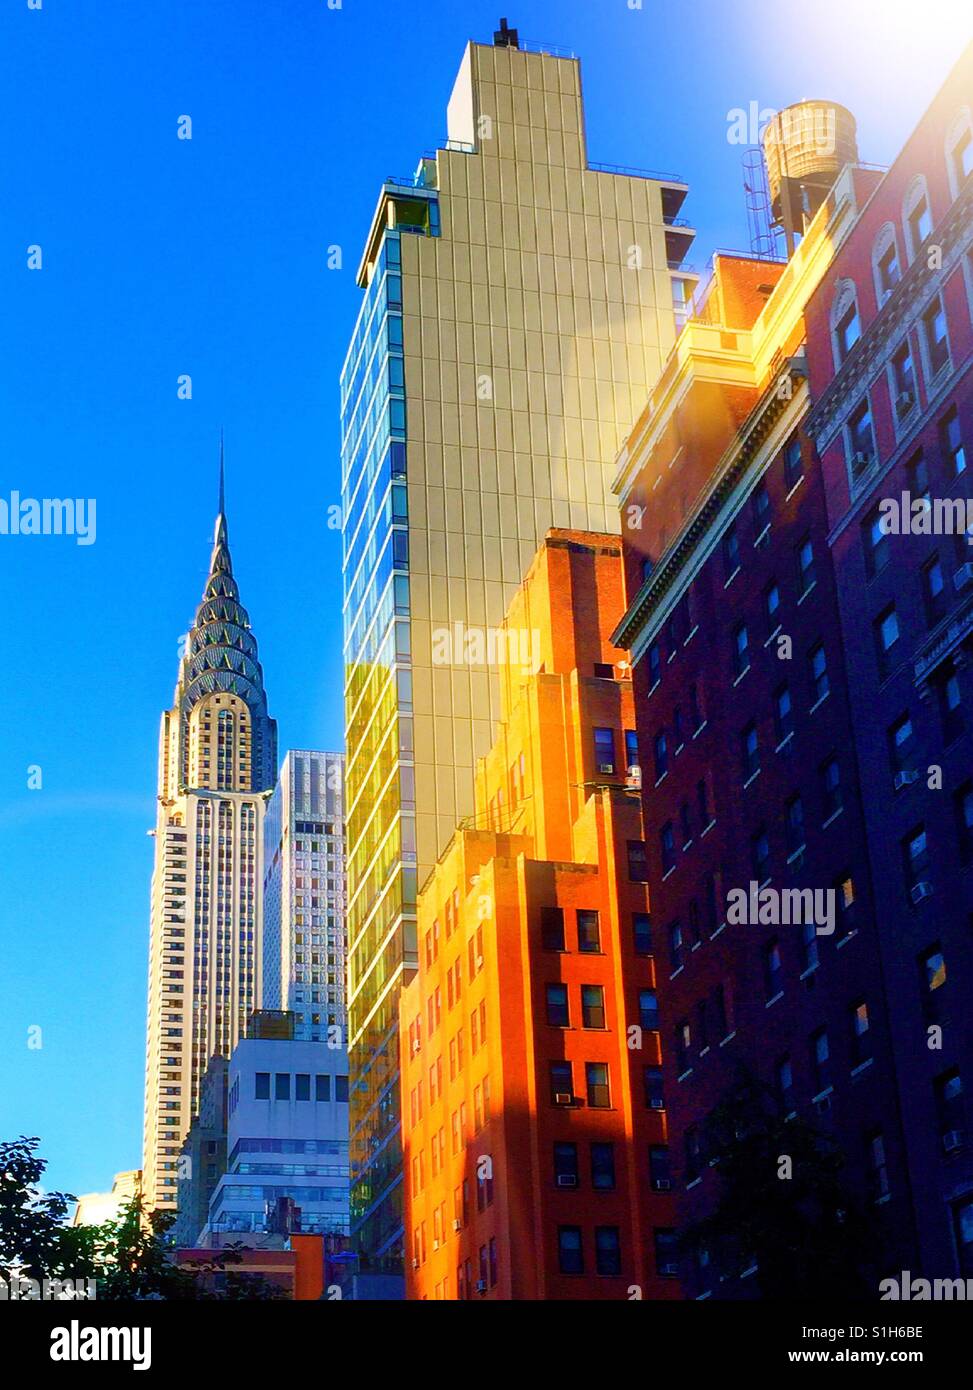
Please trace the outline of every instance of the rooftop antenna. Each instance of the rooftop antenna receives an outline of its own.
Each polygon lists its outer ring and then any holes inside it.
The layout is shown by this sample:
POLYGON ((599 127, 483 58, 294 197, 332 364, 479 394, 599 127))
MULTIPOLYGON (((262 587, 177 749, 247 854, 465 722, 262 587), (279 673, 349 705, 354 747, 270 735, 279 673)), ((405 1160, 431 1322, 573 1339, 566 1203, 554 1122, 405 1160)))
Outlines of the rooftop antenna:
POLYGON ((499 30, 494 32, 494 46, 519 49, 519 39, 517 29, 509 29, 506 17, 501 17, 499 30))
POLYGON ((219 485, 219 499, 218 514, 223 515, 225 510, 224 503, 224 438, 223 429, 221 426, 220 441, 219 485))

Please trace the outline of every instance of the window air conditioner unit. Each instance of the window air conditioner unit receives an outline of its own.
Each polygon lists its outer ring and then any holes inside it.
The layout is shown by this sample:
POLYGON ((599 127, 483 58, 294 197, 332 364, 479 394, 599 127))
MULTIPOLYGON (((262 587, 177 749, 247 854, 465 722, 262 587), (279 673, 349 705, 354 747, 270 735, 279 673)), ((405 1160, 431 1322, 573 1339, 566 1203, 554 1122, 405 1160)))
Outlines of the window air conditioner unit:
POLYGON ((869 465, 871 460, 871 456, 858 450, 852 457, 851 463, 853 472, 857 475, 864 471, 869 465))
POLYGON ((476 1292, 482 1295, 486 1293, 487 1289, 487 1285, 485 1280, 479 1279, 476 1283, 476 1292))
POLYGON ((433 1250, 435 1251, 440 1248, 440 1239, 433 1239, 433 1250))
POLYGON ((969 586, 973 581, 973 562, 965 562, 954 572, 953 579, 954 588, 959 591, 969 586))
POLYGON ((944 1152, 950 1153, 956 1151, 962 1147, 963 1139, 962 1131, 956 1130, 951 1130, 944 1133, 942 1137, 942 1143, 944 1152))
POLYGON ((653 1190, 660 1192, 665 1192, 671 1190, 671 1181, 668 1179, 656 1179, 653 1183, 653 1190))
POLYGON ((555 1105, 568 1106, 573 1103, 573 1095, 570 1093, 555 1093, 555 1105))
POLYGON ((628 768, 626 780, 626 785, 634 789, 640 789, 642 784, 641 769, 639 766, 632 766, 628 768))
POLYGON ((897 413, 901 416, 908 412, 912 407, 914 403, 914 398, 911 392, 907 391, 902 391, 898 396, 896 400, 896 407, 897 413))
POLYGON ((660 1110, 665 1108, 663 1098, 653 1098, 650 1103, 650 1108, 660 1110))
POLYGON ((669 1262, 660 1266, 660 1273, 663 1275, 676 1275, 678 1271, 677 1265, 673 1262, 669 1262))
POLYGON ((911 770, 901 770, 895 774, 894 783, 894 787, 895 791, 899 791, 904 787, 915 783, 918 779, 918 772, 911 770))
POLYGON ((913 885, 910 893, 910 897, 913 904, 918 904, 932 895, 932 885, 927 881, 920 881, 913 885))
POLYGON ((576 1188, 578 1184, 578 1180, 576 1176, 567 1174, 559 1174, 556 1179, 556 1185, 560 1188, 576 1188))
POLYGON ((414 1040, 412 1045, 412 1049, 413 1053, 418 1053, 420 1050, 421 1044, 419 1040, 414 1040))
POLYGON ((476 969, 478 970, 482 968, 484 964, 484 959, 481 954, 476 957, 476 969))
POLYGON ((614 774, 614 763, 603 763, 598 765, 598 771, 602 774, 614 774))
POLYGON ((462 1230, 462 1221, 458 1218, 454 1218, 452 1224, 452 1229, 457 1232, 462 1230))
POLYGON ((412 1269, 419 1269, 419 1261, 417 1257, 413 1257, 412 1262, 412 1269))

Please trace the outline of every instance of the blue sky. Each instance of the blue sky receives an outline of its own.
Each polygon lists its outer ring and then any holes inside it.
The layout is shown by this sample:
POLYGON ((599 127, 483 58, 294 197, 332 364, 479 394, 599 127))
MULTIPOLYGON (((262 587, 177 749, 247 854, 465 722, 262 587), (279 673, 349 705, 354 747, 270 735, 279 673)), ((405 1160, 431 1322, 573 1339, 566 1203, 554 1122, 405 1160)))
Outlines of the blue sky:
MULTIPOLYGON (((353 277, 381 179, 407 171, 445 136, 445 107, 466 38, 489 40, 500 16, 497 0, 281 0, 99 0, 95 2, 7 0, 0 14, 0 79, 6 119, 0 169, 0 496, 96 498, 97 539, 0 537, 0 1138, 38 1133, 49 1161, 48 1185, 78 1192, 107 1188, 115 1171, 140 1164, 148 914, 159 714, 173 695, 179 635, 188 627, 205 578, 216 500, 219 429, 226 431, 228 513, 235 567, 258 641, 282 746, 341 746, 340 540, 326 518, 338 498, 337 376, 360 296, 353 277), (192 375, 192 401, 177 400, 177 377, 192 375), (342 246, 344 270, 327 269, 327 248, 342 246), (29 245, 42 246, 43 270, 27 270, 29 245), (176 139, 178 117, 189 114, 193 140, 176 139), (42 789, 27 790, 28 766, 41 767, 42 789), (28 1048, 28 1029, 40 1027, 42 1047, 28 1048)), ((568 47, 581 55, 591 159, 680 172, 692 185, 685 211, 700 232, 691 260, 703 266, 714 247, 747 247, 738 147, 726 142, 727 112, 755 100, 764 108, 811 96, 838 99, 856 112, 862 158, 889 162, 969 36, 960 0, 816 0, 812 8, 760 0, 643 0, 509 0, 503 7, 524 38, 568 47)))

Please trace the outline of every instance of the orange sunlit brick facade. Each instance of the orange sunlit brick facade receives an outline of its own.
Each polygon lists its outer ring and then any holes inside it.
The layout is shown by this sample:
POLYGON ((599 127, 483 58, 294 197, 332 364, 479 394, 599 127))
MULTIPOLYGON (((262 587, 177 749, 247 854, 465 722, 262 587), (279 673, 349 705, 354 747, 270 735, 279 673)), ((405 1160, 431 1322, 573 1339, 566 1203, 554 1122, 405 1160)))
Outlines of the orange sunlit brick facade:
POLYGON ((510 607, 499 639, 502 715, 493 749, 477 768, 476 815, 459 828, 419 894, 419 972, 402 996, 400 1012, 408 1298, 433 1299, 677 1298, 654 974, 630 674, 624 653, 609 641, 623 608, 621 545, 617 536, 551 529, 510 607))

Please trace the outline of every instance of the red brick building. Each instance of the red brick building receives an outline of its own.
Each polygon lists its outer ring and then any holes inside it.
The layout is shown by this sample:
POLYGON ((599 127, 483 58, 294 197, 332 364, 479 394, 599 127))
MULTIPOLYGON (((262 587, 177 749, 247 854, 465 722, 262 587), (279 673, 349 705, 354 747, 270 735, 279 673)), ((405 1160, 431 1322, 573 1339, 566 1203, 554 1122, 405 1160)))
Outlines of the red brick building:
POLYGON ((555 529, 550 531, 508 613, 503 632, 507 651, 522 655, 501 665, 502 717, 493 749, 478 769, 475 822, 461 826, 420 893, 418 913, 419 973, 402 994, 400 1024, 406 1188, 407 1297, 422 1299, 665 1299, 677 1296, 653 952, 646 888, 631 683, 624 654, 609 638, 623 608, 621 549, 618 537, 555 529))
POLYGON ((807 305, 807 355, 813 406, 808 424, 820 452, 857 756, 867 794, 864 803, 884 978, 894 1025, 892 1039, 920 1250, 916 1272, 929 1278, 973 1275, 973 1158, 969 1089, 973 1082, 973 734, 971 726, 973 626, 973 544, 955 521, 971 505, 973 468, 973 48, 971 44, 845 237, 807 305))

